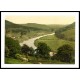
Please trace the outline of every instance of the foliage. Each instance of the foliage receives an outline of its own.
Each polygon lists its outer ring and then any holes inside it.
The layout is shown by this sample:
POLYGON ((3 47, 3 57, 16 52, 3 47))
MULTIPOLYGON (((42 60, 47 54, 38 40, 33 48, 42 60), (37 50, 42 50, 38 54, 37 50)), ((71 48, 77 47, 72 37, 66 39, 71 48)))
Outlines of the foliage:
POLYGON ((56 59, 57 59, 63 62, 71 62, 72 58, 73 53, 74 55, 74 50, 70 45, 66 44, 58 48, 58 51, 56 55, 56 59))
POLYGON ((48 44, 42 43, 38 43, 37 52, 37 54, 41 57, 48 58, 49 56, 50 48, 46 45, 48 44))
POLYGON ((5 41, 6 49, 7 52, 9 48, 9 52, 8 56, 15 57, 16 52, 17 53, 20 53, 20 47, 19 42, 9 37, 5 37, 5 41))
POLYGON ((34 49, 33 48, 28 46, 25 44, 24 44, 21 49, 22 53, 24 53, 26 55, 33 55, 34 53, 34 49))
POLYGON ((29 52, 30 54, 30 48, 25 44, 24 44, 21 49, 22 53, 28 54, 29 52))
POLYGON ((34 52, 35 50, 31 47, 30 46, 30 51, 29 55, 32 56, 34 56, 34 52))
POLYGON ((9 50, 7 46, 5 46, 5 57, 9 57, 9 50))

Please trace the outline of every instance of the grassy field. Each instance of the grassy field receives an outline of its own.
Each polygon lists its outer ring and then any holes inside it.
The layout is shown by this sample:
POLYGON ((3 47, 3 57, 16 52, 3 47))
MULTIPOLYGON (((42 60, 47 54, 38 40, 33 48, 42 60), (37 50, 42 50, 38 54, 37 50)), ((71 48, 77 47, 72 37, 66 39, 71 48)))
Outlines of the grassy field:
POLYGON ((26 62, 19 59, 11 58, 5 58, 5 64, 30 64, 30 62, 26 62))
POLYGON ((74 48, 75 44, 74 41, 70 41, 57 38, 55 35, 48 35, 50 36, 43 37, 39 39, 38 38, 35 42, 36 47, 37 46, 39 42, 43 42, 47 44, 52 50, 56 52, 59 47, 65 44, 69 44, 70 45, 74 48))
POLYGON ((68 63, 55 60, 41 59, 43 58, 34 59, 34 57, 30 57, 32 56, 29 57, 33 60, 29 61, 23 61, 18 59, 10 58, 5 58, 5 64, 74 64, 72 63, 68 63))

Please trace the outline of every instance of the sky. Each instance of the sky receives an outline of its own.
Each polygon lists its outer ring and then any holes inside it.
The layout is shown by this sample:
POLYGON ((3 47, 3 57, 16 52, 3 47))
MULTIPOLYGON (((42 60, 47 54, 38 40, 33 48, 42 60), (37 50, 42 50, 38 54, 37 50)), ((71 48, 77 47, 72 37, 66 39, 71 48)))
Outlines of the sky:
POLYGON ((5 19, 14 23, 21 24, 32 23, 45 24, 70 24, 74 22, 75 21, 75 17, 73 16, 17 16, 13 15, 15 16, 6 16, 5 19))

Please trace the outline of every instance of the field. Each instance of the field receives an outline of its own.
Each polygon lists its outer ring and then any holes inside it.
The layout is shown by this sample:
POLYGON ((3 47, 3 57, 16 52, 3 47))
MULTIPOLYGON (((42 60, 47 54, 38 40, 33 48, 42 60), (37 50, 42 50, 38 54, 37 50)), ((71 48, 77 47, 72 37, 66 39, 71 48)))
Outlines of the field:
POLYGON ((74 41, 70 41, 57 38, 55 35, 48 35, 50 36, 43 37, 35 41, 35 45, 37 46, 39 42, 43 42, 47 44, 52 50, 53 51, 57 52, 57 49, 61 46, 65 44, 69 44, 70 45, 74 48, 75 44, 74 41))
POLYGON ((6 58, 5 61, 6 64, 29 64, 29 62, 26 62, 18 59, 12 58, 6 58))

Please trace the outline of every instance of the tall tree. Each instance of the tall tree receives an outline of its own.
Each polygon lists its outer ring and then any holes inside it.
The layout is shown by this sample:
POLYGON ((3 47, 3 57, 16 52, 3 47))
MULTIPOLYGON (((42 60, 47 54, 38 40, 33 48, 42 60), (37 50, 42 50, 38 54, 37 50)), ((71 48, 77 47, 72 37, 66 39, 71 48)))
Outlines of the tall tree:
POLYGON ((5 40, 5 44, 9 50, 9 56, 14 57, 15 57, 16 52, 17 53, 21 53, 20 52, 21 49, 18 41, 13 39, 9 37, 6 37, 5 40))
POLYGON ((73 53, 74 55, 74 50, 70 45, 66 44, 67 45, 64 45, 58 48, 57 57, 60 61, 66 62, 70 62, 72 59, 73 53))
POLYGON ((30 53, 30 48, 25 44, 24 44, 21 49, 22 53, 26 54, 30 53))
POLYGON ((48 58, 49 56, 50 48, 46 45, 48 44, 42 43, 38 43, 37 52, 37 54, 41 57, 48 58))

